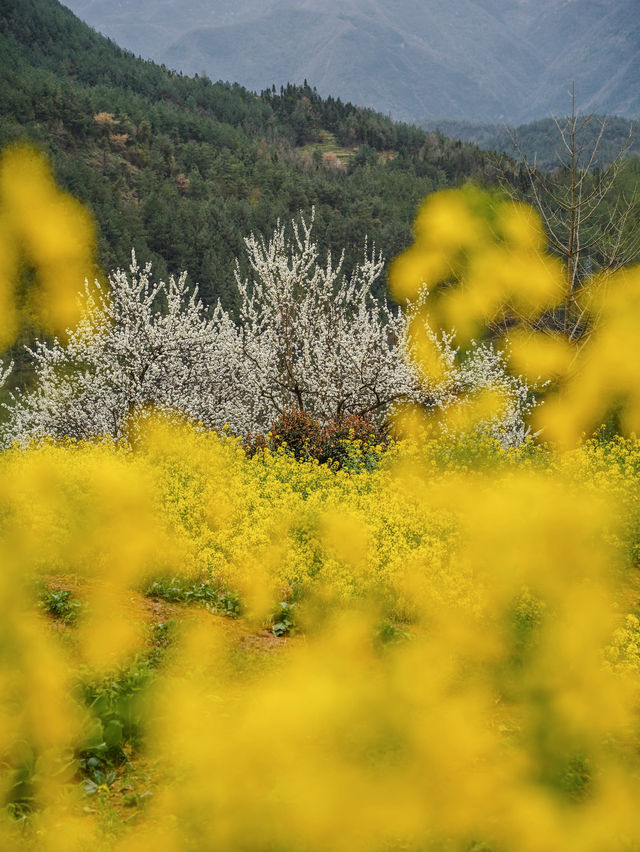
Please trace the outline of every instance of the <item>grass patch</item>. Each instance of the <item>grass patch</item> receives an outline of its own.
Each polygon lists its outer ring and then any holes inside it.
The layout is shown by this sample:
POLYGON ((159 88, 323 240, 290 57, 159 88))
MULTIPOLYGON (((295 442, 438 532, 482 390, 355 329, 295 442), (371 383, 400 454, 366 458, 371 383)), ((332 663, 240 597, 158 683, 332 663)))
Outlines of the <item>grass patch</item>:
POLYGON ((320 131, 321 141, 300 147, 299 150, 303 152, 307 152, 313 155, 314 151, 318 151, 322 157, 327 154, 335 156, 343 165, 347 166, 357 150, 339 145, 334 134, 326 130, 320 131))

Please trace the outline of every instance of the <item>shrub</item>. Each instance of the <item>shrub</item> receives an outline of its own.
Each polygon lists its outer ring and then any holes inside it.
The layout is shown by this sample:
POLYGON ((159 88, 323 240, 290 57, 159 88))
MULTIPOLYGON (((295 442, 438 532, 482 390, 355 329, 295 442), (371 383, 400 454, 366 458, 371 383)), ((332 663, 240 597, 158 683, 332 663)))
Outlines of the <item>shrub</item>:
POLYGON ((249 435, 244 443, 250 455, 260 448, 268 448, 274 451, 283 450, 291 453, 296 458, 302 460, 316 459, 321 464, 330 463, 336 468, 342 468, 361 459, 363 468, 375 462, 389 442, 389 430, 384 424, 376 423, 372 419, 356 415, 350 415, 341 422, 330 421, 323 423, 306 412, 294 408, 278 416, 266 435, 249 435))

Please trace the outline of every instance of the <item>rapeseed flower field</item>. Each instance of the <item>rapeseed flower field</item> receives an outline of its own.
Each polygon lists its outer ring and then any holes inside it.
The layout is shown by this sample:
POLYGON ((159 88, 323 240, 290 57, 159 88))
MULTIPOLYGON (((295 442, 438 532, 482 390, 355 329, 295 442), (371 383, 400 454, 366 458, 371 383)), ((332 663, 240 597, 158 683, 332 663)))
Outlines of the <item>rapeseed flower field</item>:
MULTIPOLYGON (((351 439, 343 467, 296 459, 285 446, 246 454, 239 439, 151 411, 119 442, 46 441, 5 451, 0 459, 0 845, 8 850, 186 850, 438 850, 556 852, 640 849, 640 627, 638 567, 640 540, 640 443, 635 436, 640 368, 632 347, 637 271, 596 283, 584 313, 593 328, 581 342, 559 340, 532 319, 565 298, 563 271, 546 253, 535 215, 470 190, 442 194, 426 202, 416 225, 416 244, 393 268, 391 282, 399 299, 424 282, 433 290, 430 315, 434 328, 459 328, 469 342, 486 321, 525 319, 514 354, 548 386, 545 403, 536 410, 535 437, 507 450, 477 427, 500 398, 463 399, 435 423, 424 410, 406 409, 397 417, 390 446, 373 449, 351 439), (613 408, 621 426, 614 435, 596 429, 613 408)), ((13 196, 2 186, 2 239, 13 227, 13 196)), ((419 342, 425 375, 438 373, 428 337, 419 342)), ((39 272, 41 260, 26 240, 14 242, 39 272)), ((8 268, 3 292, 18 324, 8 268)), ((34 297, 54 300, 47 278, 34 297)))

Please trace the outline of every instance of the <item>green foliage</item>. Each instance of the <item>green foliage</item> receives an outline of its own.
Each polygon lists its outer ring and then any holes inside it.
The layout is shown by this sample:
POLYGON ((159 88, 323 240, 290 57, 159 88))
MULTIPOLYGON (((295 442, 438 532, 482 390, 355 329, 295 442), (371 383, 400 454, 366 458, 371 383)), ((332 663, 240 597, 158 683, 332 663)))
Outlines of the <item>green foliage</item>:
POLYGON ((95 726, 84 747, 83 754, 98 758, 109 763, 123 762, 126 758, 123 747, 127 742, 138 746, 141 741, 142 715, 140 709, 140 697, 152 678, 154 668, 148 658, 141 658, 122 670, 96 680, 88 676, 81 686, 84 702, 92 712, 95 718, 95 726))
POLYGON ((3 760, 1 766, 3 772, 8 774, 10 779, 3 803, 3 808, 13 819, 23 821, 27 819, 34 808, 35 798, 35 789, 34 780, 37 770, 37 762, 35 754, 31 748, 27 747, 22 749, 22 753, 18 765, 11 765, 8 760, 3 760))
MULTIPOLYGON (((118 768, 127 763, 133 751, 141 745, 144 733, 145 705, 146 692, 156 676, 156 671, 173 639, 174 622, 156 624, 151 632, 152 647, 147 653, 138 657, 129 665, 101 676, 82 669, 78 670, 76 687, 78 698, 89 709, 91 720, 87 728, 84 741, 76 753, 68 753, 61 762, 58 771, 61 777, 80 776, 81 787, 88 796, 110 789, 116 779, 118 768)), ((14 749, 11 759, 5 756, 0 767, 12 777, 2 805, 14 820, 27 821, 34 809, 36 801, 35 790, 39 780, 41 757, 27 742, 14 749)), ((49 613, 67 623, 74 620, 79 603, 71 600, 71 593, 64 590, 53 592, 47 590, 48 594, 42 596, 41 601, 49 613)))
MULTIPOLYGON (((235 619, 242 615, 244 608, 243 602, 238 594, 230 590, 221 591, 208 582, 196 582, 185 578, 176 577, 169 579, 155 579, 145 590, 145 595, 172 603, 201 604, 211 612, 235 619)), ((296 632, 295 603, 284 601, 279 603, 271 617, 273 635, 277 637, 296 632)))
POLYGON ((198 582, 178 577, 167 579, 155 579, 145 590, 145 594, 149 597, 161 599, 173 603, 197 603, 203 605, 209 610, 235 619, 242 614, 243 606, 241 599, 235 592, 228 590, 219 590, 208 582, 198 582))
POLYGON ((408 640, 411 634, 406 628, 389 619, 385 619, 379 625, 376 637, 378 644, 383 647, 389 645, 393 645, 408 640))
POLYGON ((288 634, 293 634, 296 629, 295 603, 292 602, 282 601, 278 605, 272 617, 273 624, 271 629, 274 636, 279 637, 288 634))
POLYGON ((42 590, 40 599, 42 607, 50 615, 66 624, 70 624, 75 622, 81 610, 81 603, 73 599, 71 590, 59 589, 54 590, 44 587, 42 590))
POLYGON ((127 762, 130 750, 140 746, 144 735, 145 701, 147 691, 156 676, 156 672, 167 649, 173 641, 174 622, 165 622, 154 625, 152 633, 152 647, 149 652, 136 658, 131 664, 102 677, 94 677, 91 672, 81 672, 78 690, 83 702, 91 712, 93 723, 77 756, 78 765, 83 777, 83 787, 88 794, 96 793, 101 788, 110 788, 116 777, 115 768, 127 762))

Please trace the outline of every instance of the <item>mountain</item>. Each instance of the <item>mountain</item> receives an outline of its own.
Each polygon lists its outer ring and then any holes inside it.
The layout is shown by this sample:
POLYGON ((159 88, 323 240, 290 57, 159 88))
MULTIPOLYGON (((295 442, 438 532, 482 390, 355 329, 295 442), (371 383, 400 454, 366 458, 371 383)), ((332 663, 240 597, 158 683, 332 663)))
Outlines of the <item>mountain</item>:
POLYGON ((189 74, 206 73, 211 79, 232 80, 256 91, 306 79, 322 94, 337 96, 407 121, 429 118, 518 123, 568 111, 568 89, 575 80, 578 110, 608 112, 630 117, 640 116, 640 0, 483 0, 338 0, 180 0, 66 0, 67 5, 92 26, 132 51, 189 74))

